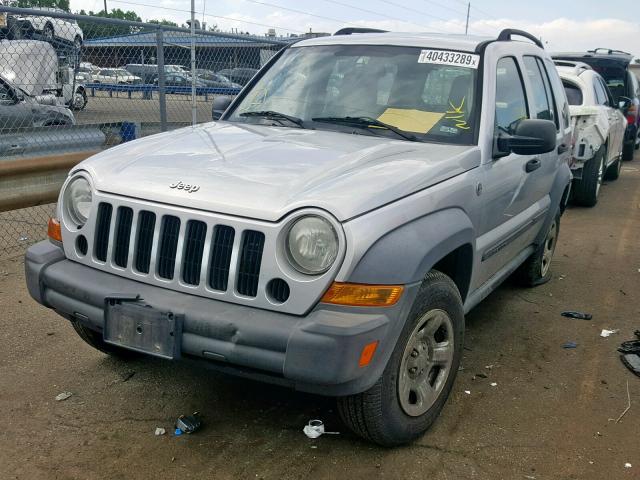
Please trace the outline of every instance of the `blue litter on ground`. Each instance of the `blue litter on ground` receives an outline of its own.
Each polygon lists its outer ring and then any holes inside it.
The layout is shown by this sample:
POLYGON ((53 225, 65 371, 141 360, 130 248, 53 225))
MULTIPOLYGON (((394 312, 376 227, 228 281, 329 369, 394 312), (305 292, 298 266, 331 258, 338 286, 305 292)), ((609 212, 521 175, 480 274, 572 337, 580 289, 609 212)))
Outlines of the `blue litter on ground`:
POLYGON ((573 349, 577 347, 578 345, 576 342, 572 341, 568 341, 562 345, 562 348, 567 349, 573 349))

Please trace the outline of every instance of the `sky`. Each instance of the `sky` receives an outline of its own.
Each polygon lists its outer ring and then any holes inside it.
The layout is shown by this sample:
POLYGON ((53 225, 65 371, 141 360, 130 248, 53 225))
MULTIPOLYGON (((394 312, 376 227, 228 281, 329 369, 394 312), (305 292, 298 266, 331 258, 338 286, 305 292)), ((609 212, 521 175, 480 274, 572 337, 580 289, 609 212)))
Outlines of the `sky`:
MULTIPOLYGON (((240 30, 262 35, 270 28, 275 28, 278 35, 308 32, 333 32, 345 26, 365 26, 394 31, 422 31, 445 33, 464 33, 468 1, 459 0, 195 0, 196 17, 210 25, 215 24, 223 31, 240 30)), ((549 51, 575 51, 604 47, 622 50, 640 56, 640 7, 637 0, 471 0, 469 33, 494 36, 503 28, 517 28, 526 30, 541 38, 549 51)), ((190 0, 107 0, 108 9, 117 8, 136 11, 144 20, 165 18, 182 25, 189 17, 190 0)), ((104 0, 70 0, 72 11, 81 9, 98 11, 104 8, 104 0)))

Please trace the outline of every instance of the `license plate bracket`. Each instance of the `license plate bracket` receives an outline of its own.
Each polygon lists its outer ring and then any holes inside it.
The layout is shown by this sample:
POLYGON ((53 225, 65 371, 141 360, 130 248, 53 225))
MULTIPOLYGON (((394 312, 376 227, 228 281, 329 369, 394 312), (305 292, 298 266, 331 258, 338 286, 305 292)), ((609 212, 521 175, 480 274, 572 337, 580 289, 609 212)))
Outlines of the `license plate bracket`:
POLYGON ((137 296, 133 297, 129 295, 115 295, 105 298, 104 322, 103 337, 105 342, 117 346, 166 359, 174 359, 179 358, 181 341, 182 325, 182 316, 169 312, 159 310, 144 303, 142 299, 137 296))

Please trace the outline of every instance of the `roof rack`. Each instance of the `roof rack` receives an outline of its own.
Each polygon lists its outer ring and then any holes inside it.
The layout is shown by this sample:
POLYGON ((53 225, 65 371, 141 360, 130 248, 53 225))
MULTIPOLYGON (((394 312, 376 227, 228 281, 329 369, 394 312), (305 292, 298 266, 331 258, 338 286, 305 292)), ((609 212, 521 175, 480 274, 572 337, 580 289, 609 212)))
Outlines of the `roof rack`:
POLYGON ((601 50, 607 53, 608 54, 618 54, 631 55, 630 53, 619 50, 612 49, 599 47, 592 50, 588 50, 589 53, 593 53, 596 54, 601 50))
POLYGON ((509 41, 513 39, 511 37, 515 35, 526 38, 530 40, 540 48, 544 49, 544 45, 542 43, 538 38, 531 34, 525 31, 517 29, 503 29, 498 36, 497 41, 509 41))
POLYGON ((591 66, 583 62, 575 61, 562 60, 558 60, 554 59, 554 64, 558 67, 568 67, 573 68, 573 72, 575 75, 579 75, 583 72, 589 70, 593 70, 591 66))
POLYGON ((346 27, 348 28, 343 28, 335 32, 333 36, 342 35, 350 35, 356 33, 385 33, 389 31, 380 29, 361 27, 346 27))

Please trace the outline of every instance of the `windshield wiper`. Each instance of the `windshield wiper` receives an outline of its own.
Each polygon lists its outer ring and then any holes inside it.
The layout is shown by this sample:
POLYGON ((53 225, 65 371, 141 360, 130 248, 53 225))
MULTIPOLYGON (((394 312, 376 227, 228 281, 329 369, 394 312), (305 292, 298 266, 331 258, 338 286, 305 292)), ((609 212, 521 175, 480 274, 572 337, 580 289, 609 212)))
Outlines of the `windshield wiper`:
POLYGON ((268 119, 278 120, 286 120, 297 125, 302 128, 304 128, 304 123, 302 119, 282 113, 276 111, 267 110, 263 111, 249 111, 238 114, 243 117, 260 117, 268 119))
POLYGON ((312 118, 313 121, 318 122, 341 124, 362 128, 378 127, 388 130, 410 141, 420 141, 417 137, 411 133, 405 132, 398 128, 371 117, 362 116, 358 117, 347 116, 345 117, 318 117, 312 118))

